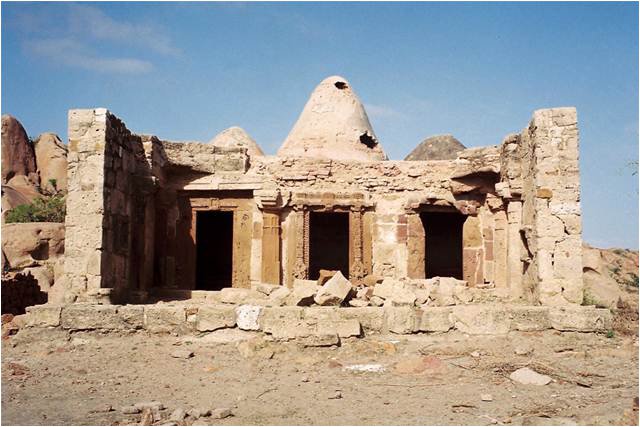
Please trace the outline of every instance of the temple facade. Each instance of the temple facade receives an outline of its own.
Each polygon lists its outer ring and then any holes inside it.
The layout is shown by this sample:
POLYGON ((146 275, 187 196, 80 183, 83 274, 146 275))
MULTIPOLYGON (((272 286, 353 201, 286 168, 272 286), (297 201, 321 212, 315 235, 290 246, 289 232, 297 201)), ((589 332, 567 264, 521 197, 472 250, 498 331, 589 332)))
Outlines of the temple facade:
POLYGON ((61 303, 86 302, 114 303, 215 298, 216 293, 227 288, 251 288, 263 283, 294 288, 297 281, 318 280, 324 271, 339 271, 356 287, 372 286, 387 277, 408 282, 449 276, 482 294, 487 301, 521 302, 525 304, 563 306, 583 302, 582 247, 577 115, 574 107, 537 110, 520 134, 512 134, 496 145, 459 150, 456 158, 445 160, 389 160, 349 82, 340 77, 328 77, 316 88, 277 155, 264 155, 258 144, 239 128, 228 129, 208 143, 164 141, 155 136, 134 134, 106 108, 69 111, 68 184, 64 279, 51 298, 61 303))

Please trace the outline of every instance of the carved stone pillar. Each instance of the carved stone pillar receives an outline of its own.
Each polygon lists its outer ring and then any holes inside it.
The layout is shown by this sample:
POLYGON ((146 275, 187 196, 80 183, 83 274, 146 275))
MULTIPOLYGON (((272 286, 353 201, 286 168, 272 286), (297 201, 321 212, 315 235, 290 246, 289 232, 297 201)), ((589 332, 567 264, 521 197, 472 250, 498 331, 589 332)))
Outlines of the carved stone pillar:
POLYGON ((262 242, 262 282, 280 285, 280 216, 278 212, 264 210, 263 215, 262 242))
POLYGON ((296 235, 295 260, 293 274, 294 278, 301 279, 308 279, 309 253, 309 213, 305 206, 294 206, 296 235))
POLYGON ((349 214, 350 246, 350 250, 349 277, 352 283, 357 283, 363 279, 366 274, 365 267, 363 260, 363 221, 362 217, 363 213, 361 208, 353 206, 349 214))
POLYGON ((406 215, 407 219, 407 228, 408 264, 408 277, 416 279, 424 279, 426 274, 425 269, 426 264, 425 261, 425 231, 419 213, 415 212, 411 212, 406 215))

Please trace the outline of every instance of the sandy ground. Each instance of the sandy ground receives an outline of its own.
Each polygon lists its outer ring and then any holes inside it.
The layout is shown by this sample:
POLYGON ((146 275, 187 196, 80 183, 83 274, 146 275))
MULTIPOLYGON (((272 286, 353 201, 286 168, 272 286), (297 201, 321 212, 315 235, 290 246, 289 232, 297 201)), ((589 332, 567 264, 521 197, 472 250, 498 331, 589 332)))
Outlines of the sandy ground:
POLYGON ((153 336, 141 333, 124 336, 89 334, 60 335, 51 333, 38 339, 22 334, 2 342, 2 425, 49 424, 140 424, 142 416, 123 414, 120 408, 146 401, 160 401, 166 408, 153 422, 163 425, 176 408, 231 408, 233 416, 223 419, 187 417, 181 424, 229 425, 290 424, 362 425, 371 424, 395 425, 586 424, 637 424, 638 368, 638 338, 575 333, 541 332, 479 337, 455 333, 437 335, 381 336, 344 340, 341 347, 303 348, 297 344, 264 342, 262 335, 227 329, 199 337, 153 336), (508 378, 511 372, 524 365, 553 378, 552 383, 542 386, 517 384, 508 378), (346 369, 353 364, 380 364, 384 372, 354 372, 346 369), (194 357, 177 359, 171 355, 177 350, 192 350, 194 357))

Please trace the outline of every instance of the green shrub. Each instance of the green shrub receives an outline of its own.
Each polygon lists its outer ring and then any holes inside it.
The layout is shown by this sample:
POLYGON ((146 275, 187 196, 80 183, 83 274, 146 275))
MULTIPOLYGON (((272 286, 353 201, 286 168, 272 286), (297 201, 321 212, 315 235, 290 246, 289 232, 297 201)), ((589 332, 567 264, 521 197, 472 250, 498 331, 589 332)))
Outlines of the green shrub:
POLYGON ((7 223, 47 222, 64 222, 66 210, 65 196, 61 194, 53 194, 55 195, 36 198, 31 204, 25 204, 17 206, 8 212, 5 221, 7 223))

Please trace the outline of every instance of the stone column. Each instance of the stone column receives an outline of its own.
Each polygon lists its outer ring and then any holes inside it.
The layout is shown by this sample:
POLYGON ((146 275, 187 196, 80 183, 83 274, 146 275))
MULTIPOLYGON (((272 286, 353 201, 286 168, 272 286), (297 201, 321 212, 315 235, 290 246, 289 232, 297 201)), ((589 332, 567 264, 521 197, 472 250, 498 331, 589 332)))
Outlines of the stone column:
POLYGON ((263 213, 262 238, 262 282, 280 285, 280 214, 276 211, 269 211, 265 210, 263 213))
POLYGON ((508 286, 507 273, 508 269, 507 264, 507 218, 504 210, 499 210, 495 212, 494 252, 494 272, 495 288, 505 288, 508 286))
POLYGON ((463 279, 468 282, 468 286, 473 287, 484 282, 483 263, 484 265, 483 248, 483 242, 480 218, 477 216, 468 216, 463 225, 463 279))
POLYGON ((363 261, 363 213, 361 208, 357 207, 352 207, 349 216, 350 251, 349 280, 355 284, 359 284, 366 274, 365 267, 363 261))
POLYGON ((522 244, 520 232, 522 221, 522 202, 515 200, 508 202, 507 211, 507 276, 512 298, 517 299, 522 298, 524 294, 523 283, 523 279, 522 244))

